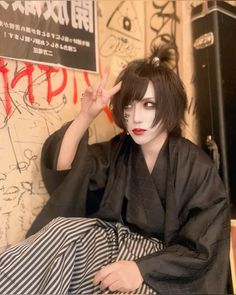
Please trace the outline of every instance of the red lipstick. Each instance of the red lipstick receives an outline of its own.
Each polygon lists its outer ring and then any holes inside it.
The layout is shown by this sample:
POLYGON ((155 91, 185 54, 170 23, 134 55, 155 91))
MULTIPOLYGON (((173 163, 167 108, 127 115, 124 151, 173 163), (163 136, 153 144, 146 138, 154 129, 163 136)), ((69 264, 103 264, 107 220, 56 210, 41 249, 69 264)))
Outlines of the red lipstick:
POLYGON ((131 131, 136 135, 141 135, 147 130, 139 128, 136 128, 131 131))

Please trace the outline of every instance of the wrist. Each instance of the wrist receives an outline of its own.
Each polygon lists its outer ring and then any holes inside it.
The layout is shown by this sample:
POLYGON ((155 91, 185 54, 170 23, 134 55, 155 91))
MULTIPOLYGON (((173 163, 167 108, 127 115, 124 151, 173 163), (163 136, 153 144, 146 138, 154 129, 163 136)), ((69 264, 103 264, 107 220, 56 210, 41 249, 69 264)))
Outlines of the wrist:
POLYGON ((74 119, 76 120, 81 119, 89 124, 94 120, 96 116, 93 115, 86 112, 80 111, 76 118, 74 119))

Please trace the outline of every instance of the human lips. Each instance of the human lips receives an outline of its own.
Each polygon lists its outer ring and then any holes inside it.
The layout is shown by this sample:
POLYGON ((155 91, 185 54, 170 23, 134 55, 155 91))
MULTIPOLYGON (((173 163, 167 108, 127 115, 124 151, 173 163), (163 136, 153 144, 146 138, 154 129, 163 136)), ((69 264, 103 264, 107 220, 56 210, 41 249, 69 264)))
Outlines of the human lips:
POLYGON ((136 128, 131 131, 136 135, 142 135, 146 130, 147 129, 136 128))

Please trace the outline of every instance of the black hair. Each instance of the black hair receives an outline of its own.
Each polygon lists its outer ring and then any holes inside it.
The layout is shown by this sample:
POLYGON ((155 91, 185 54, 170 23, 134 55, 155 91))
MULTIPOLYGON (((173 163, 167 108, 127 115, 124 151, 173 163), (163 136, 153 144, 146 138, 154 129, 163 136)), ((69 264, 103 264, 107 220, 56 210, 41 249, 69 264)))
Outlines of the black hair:
POLYGON ((148 86, 149 81, 153 82, 156 102, 156 114, 153 123, 153 127, 161 121, 163 130, 167 130, 167 132, 176 135, 181 135, 181 124, 185 122, 184 117, 185 111, 187 107, 187 98, 183 83, 181 80, 171 67, 171 63, 172 55, 171 48, 165 45, 153 47, 149 57, 142 59, 138 59, 131 62, 123 69, 117 78, 115 84, 116 84, 122 81, 121 90, 113 96, 110 103, 111 112, 112 112, 115 123, 122 129, 126 129, 126 125, 124 115, 124 108, 135 100, 140 101, 143 97, 148 86))

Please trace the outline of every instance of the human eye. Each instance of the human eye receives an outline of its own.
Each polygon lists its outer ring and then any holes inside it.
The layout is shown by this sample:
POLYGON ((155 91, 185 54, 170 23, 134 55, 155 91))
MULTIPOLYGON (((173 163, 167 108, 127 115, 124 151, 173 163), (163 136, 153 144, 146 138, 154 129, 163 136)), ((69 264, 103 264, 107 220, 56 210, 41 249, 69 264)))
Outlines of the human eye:
POLYGON ((147 101, 144 103, 144 107, 148 109, 155 109, 156 105, 156 103, 152 101, 147 101))
POLYGON ((132 109, 132 104, 129 104, 125 106, 124 109, 124 110, 128 111, 128 110, 132 109))

